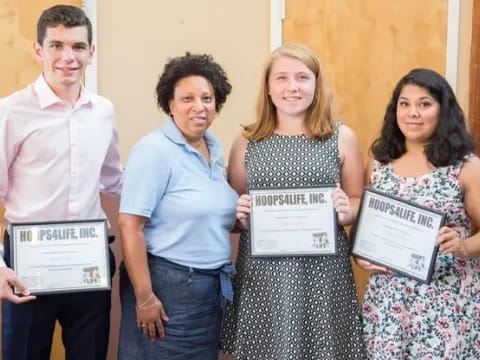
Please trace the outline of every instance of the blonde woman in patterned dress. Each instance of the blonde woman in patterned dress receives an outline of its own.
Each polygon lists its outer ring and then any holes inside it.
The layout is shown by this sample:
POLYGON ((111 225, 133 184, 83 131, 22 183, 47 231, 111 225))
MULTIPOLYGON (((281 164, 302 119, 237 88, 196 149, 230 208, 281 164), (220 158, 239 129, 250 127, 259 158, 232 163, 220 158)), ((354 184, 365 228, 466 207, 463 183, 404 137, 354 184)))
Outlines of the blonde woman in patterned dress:
POLYGON ((250 210, 250 197, 245 194, 249 187, 261 188, 314 186, 340 183, 333 195, 333 201, 339 217, 338 238, 339 248, 337 256, 305 256, 251 257, 247 231, 243 232, 240 240, 237 267, 238 274, 234 281, 234 302, 227 307, 220 350, 234 355, 234 359, 276 360, 365 359, 359 314, 346 236, 342 226, 354 222, 363 186, 363 162, 357 139, 351 130, 337 121, 333 111, 331 91, 317 58, 311 50, 301 45, 287 44, 274 51, 266 65, 259 97, 256 122, 248 127, 237 137, 231 152, 229 166, 229 182, 241 196, 237 209, 237 219, 246 228, 246 217, 250 210))
POLYGON ((369 359, 427 359, 472 360, 480 358, 480 233, 472 233, 472 222, 478 226, 480 222, 480 161, 473 153, 475 144, 465 128, 465 118, 452 90, 444 78, 433 71, 425 69, 415 69, 402 78, 396 87, 386 111, 381 136, 371 145, 374 158, 369 170, 369 181, 373 188, 446 213, 446 225, 440 229, 438 236, 439 253, 436 260, 432 281, 427 285, 399 274, 389 272, 362 260, 356 260, 359 265, 373 273, 370 277, 363 305, 364 334, 369 359))

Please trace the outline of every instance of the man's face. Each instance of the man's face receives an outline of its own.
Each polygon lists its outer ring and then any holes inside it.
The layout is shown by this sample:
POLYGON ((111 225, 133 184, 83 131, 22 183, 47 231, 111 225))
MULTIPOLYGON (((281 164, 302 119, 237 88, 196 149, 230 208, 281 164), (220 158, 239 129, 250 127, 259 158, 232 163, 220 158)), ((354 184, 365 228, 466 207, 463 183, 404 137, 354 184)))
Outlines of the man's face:
POLYGON ((71 87, 79 87, 87 66, 91 63, 94 51, 94 46, 88 44, 88 35, 86 26, 80 26, 68 28, 62 25, 54 27, 48 27, 42 45, 35 41, 34 48, 37 58, 43 63, 43 73, 46 81, 54 91, 71 87))

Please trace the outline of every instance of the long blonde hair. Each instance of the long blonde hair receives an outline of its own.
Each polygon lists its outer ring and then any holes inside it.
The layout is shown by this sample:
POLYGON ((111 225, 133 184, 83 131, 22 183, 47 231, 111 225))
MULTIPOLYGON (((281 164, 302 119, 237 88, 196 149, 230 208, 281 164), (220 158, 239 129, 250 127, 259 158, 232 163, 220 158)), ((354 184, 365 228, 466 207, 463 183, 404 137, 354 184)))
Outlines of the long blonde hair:
POLYGON ((305 120, 306 135, 312 138, 324 138, 332 135, 336 128, 336 115, 334 109, 332 91, 321 65, 318 59, 312 50, 306 46, 299 44, 284 44, 273 51, 264 67, 263 76, 257 101, 256 114, 256 121, 244 127, 244 137, 250 140, 261 140, 270 136, 274 131, 278 122, 276 108, 271 99, 268 86, 269 78, 274 61, 281 57, 288 57, 299 60, 304 64, 315 74, 316 80, 314 99, 308 109, 305 120))

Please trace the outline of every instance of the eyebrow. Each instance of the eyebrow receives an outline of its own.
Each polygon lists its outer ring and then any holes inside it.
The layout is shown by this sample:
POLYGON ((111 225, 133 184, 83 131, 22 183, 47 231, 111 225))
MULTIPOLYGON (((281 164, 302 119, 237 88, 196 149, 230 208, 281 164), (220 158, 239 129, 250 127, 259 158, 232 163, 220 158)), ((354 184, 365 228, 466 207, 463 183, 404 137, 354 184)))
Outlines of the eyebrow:
MULTIPOLYGON (((48 44, 64 44, 64 42, 62 41, 53 39, 48 41, 48 44)), ((80 42, 74 42, 73 45, 76 46, 80 45, 84 46, 88 46, 88 43, 83 41, 78 41, 80 42)))
MULTIPOLYGON (((186 92, 178 96, 183 97, 187 97, 196 96, 196 94, 191 91, 187 92, 186 92)), ((214 92, 212 91, 210 92, 209 90, 207 93, 207 91, 199 94, 199 96, 214 96, 214 92)))
POLYGON ((307 71, 302 70, 300 71, 293 72, 289 71, 283 71, 273 72, 271 73, 277 75, 282 74, 288 74, 293 73, 294 75, 303 74, 308 74, 306 75, 311 74, 307 71))
MULTIPOLYGON (((429 100, 433 100, 433 97, 429 96, 424 96, 422 97, 421 97, 417 100, 425 100, 425 99, 429 100)), ((410 100, 411 99, 403 96, 399 96, 399 100, 400 99, 410 100)))

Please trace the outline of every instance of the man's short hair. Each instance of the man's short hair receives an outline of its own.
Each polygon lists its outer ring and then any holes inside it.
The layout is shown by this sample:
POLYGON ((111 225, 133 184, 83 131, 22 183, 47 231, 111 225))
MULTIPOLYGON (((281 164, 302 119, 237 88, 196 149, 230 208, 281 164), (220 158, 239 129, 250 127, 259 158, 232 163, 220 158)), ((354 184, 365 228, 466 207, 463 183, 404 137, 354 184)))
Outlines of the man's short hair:
POLYGON ((62 25, 67 28, 82 26, 86 26, 88 34, 88 44, 92 45, 92 26, 90 21, 82 9, 74 6, 66 5, 57 5, 44 10, 39 19, 37 25, 37 42, 42 45, 46 35, 46 31, 48 27, 55 27, 59 25, 62 25))

